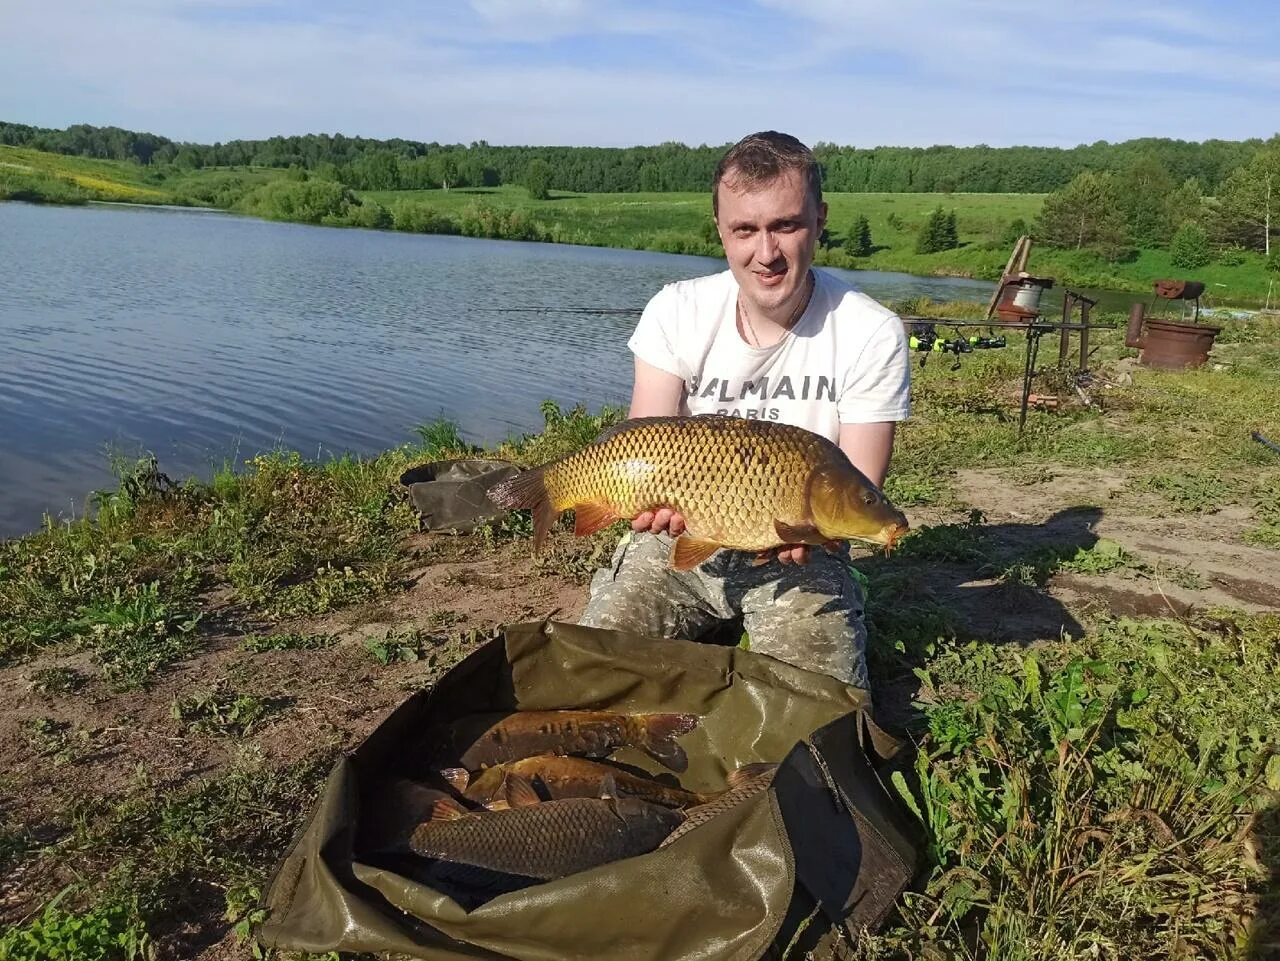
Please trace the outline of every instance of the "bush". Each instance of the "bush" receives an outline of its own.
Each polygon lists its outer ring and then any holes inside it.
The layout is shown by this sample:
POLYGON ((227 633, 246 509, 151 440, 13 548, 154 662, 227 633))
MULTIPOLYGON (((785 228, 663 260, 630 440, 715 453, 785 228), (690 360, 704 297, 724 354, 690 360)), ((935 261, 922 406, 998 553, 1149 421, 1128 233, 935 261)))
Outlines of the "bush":
POLYGON ((237 206, 245 213, 270 219, 310 223, 320 223, 327 219, 345 222, 349 209, 359 202, 349 188, 331 181, 312 180, 304 182, 278 180, 263 185, 244 197, 237 206))
POLYGON ((392 229, 408 232, 440 234, 459 234, 458 226, 449 217, 438 213, 429 206, 409 201, 399 201, 391 208, 390 215, 392 229))
POLYGON ((1189 268, 1202 267, 1211 261, 1211 253, 1207 232, 1196 222, 1185 222, 1175 233, 1170 244, 1171 262, 1174 266, 1189 268))
POLYGON ((1280 273, 1280 247, 1270 253, 1266 260, 1267 269, 1272 272, 1280 273))
POLYGON ((349 209, 349 219, 352 224, 359 227, 382 229, 392 226, 392 216, 386 207, 376 201, 365 199, 349 209))
POLYGON ((1220 252, 1217 258, 1217 262, 1224 266, 1238 266, 1244 264, 1248 258, 1248 252, 1237 246, 1232 246, 1226 248, 1220 252))
POLYGON ((1023 218, 1016 218, 1008 224, 1001 235, 1001 245, 1008 247, 1012 247, 1023 236, 1029 234, 1030 230, 1028 226, 1023 218))
POLYGON ((552 171, 550 165, 544 160, 537 158, 530 162, 523 181, 532 199, 541 200, 549 199, 549 194, 552 171))

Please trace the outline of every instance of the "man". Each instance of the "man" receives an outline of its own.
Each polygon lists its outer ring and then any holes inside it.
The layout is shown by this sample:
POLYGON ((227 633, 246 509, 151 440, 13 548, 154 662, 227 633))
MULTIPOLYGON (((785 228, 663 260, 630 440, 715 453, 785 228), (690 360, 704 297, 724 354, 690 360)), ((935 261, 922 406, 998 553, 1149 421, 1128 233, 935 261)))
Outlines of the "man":
MULTIPOLYGON (((896 422, 909 416, 910 354, 901 321, 890 311, 828 273, 811 269, 815 248, 826 221, 818 164, 810 150, 792 136, 771 131, 750 135, 731 148, 716 167, 711 205, 728 264, 728 271, 668 285, 649 302, 628 345, 636 357, 630 417, 715 413, 790 423, 829 437, 876 485, 883 485, 891 456, 896 422)), ((753 553, 723 549, 692 570, 677 573, 668 567, 671 538, 684 531, 684 518, 666 508, 638 515, 609 565, 596 573, 581 624, 669 637, 697 638, 723 620, 742 614, 751 649, 867 689, 862 593, 846 565, 847 551, 788 544, 761 566, 753 553)))

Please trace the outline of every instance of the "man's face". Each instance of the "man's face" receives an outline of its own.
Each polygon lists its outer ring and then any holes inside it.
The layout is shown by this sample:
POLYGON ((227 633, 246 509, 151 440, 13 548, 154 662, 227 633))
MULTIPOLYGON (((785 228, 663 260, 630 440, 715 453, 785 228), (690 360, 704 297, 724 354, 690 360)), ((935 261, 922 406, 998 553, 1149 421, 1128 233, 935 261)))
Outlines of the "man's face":
MULTIPOLYGON (((718 186, 718 206, 717 225, 729 266, 740 287, 744 301, 761 312, 773 314, 793 306, 803 290, 808 270, 812 263, 817 241, 826 222, 827 205, 813 202, 800 172, 788 171, 776 179, 753 187, 732 188, 733 170, 718 186)), ((773 317, 780 322, 786 317, 773 317)))

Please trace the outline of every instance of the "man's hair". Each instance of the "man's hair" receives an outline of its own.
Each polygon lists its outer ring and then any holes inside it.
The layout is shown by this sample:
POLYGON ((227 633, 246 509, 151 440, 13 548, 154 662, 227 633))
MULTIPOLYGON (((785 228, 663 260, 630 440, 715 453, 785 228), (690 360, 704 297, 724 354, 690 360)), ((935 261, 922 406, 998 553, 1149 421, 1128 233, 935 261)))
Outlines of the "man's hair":
POLYGON ((754 187, 769 182, 790 171, 797 171, 804 177, 808 191, 816 204, 820 204, 822 199, 820 166, 812 151, 795 137, 774 131, 765 131, 748 135, 728 150, 717 165, 712 185, 713 216, 718 217, 718 189, 722 182, 735 188, 739 186, 754 187))

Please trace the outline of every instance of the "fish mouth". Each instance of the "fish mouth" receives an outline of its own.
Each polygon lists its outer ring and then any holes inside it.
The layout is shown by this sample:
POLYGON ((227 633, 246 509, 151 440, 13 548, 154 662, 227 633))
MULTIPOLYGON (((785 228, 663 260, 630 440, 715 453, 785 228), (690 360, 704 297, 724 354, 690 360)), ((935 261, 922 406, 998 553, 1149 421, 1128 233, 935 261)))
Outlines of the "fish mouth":
POLYGON ((897 541, 909 531, 909 526, 905 523, 895 523, 886 527, 881 530, 879 538, 884 547, 886 556, 891 553, 897 541))

